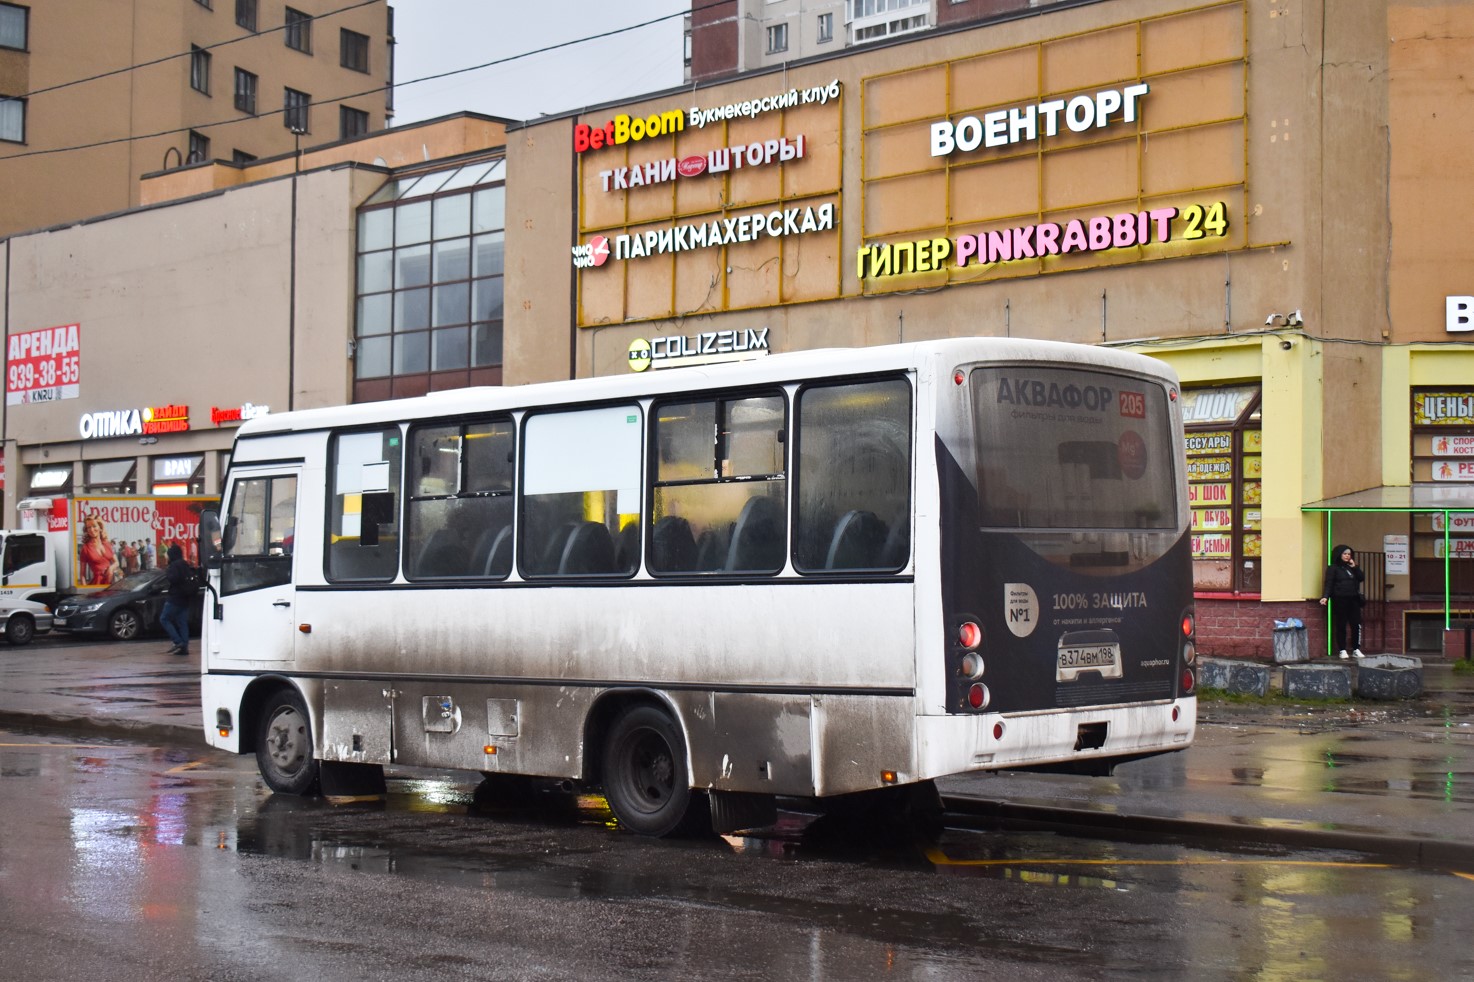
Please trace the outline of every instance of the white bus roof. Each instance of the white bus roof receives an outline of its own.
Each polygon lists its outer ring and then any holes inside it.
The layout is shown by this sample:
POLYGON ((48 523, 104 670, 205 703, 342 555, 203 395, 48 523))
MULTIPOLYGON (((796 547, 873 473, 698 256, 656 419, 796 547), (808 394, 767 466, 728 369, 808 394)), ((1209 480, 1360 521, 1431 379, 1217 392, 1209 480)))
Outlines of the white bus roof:
POLYGON ((453 389, 413 398, 319 408, 256 417, 239 427, 238 438, 301 430, 364 425, 430 417, 444 417, 576 403, 635 398, 682 392, 774 383, 808 377, 821 378, 918 367, 939 361, 946 364, 980 361, 1062 361, 1155 376, 1176 384, 1173 369, 1157 359, 1112 348, 1024 338, 967 337, 867 347, 811 349, 734 362, 513 386, 487 386, 453 389))

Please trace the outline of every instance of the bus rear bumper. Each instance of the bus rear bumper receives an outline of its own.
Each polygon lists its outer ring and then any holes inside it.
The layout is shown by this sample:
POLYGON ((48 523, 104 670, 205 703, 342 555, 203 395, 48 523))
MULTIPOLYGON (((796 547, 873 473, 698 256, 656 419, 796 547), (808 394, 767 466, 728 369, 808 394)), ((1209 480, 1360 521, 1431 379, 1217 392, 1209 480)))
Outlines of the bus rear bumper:
POLYGON ((1192 743, 1196 725, 1196 698, 1190 697, 1164 702, 1007 715, 993 714, 918 717, 918 777, 925 779, 960 773, 1057 764, 1099 764, 1185 749, 1192 743))

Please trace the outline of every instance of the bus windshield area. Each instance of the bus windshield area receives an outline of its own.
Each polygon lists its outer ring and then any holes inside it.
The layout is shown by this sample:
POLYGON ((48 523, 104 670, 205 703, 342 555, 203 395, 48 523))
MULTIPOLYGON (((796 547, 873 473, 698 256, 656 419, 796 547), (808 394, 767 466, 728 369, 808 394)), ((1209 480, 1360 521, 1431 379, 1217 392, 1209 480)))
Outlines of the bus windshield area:
POLYGON ((1165 388, 1138 378, 1058 366, 1028 365, 974 368, 971 375, 979 513, 983 527, 1024 530, 1111 530, 1120 532, 1171 531, 1177 526, 1176 470, 1181 451, 1173 445, 1171 412, 1165 388))

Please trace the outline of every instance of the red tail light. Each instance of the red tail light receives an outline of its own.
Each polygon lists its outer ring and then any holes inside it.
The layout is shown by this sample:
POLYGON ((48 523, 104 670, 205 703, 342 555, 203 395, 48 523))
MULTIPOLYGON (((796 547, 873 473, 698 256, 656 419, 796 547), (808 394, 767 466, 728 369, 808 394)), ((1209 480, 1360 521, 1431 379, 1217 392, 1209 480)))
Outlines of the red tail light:
POLYGON ((1193 612, 1189 611, 1184 613, 1181 624, 1181 630, 1184 637, 1190 638, 1194 635, 1195 629, 1195 620, 1193 612))
POLYGON ((969 621, 961 624, 958 635, 958 641, 964 648, 975 649, 981 644, 983 636, 981 627, 974 622, 969 621))
POLYGON ((969 688, 968 695, 968 703, 971 708, 976 709, 982 709, 986 707, 990 701, 990 694, 986 686, 980 683, 975 683, 969 688))
POLYGON ((1195 687, 1195 682, 1194 675, 1191 669, 1184 669, 1182 674, 1181 685, 1183 694, 1191 694, 1195 687))

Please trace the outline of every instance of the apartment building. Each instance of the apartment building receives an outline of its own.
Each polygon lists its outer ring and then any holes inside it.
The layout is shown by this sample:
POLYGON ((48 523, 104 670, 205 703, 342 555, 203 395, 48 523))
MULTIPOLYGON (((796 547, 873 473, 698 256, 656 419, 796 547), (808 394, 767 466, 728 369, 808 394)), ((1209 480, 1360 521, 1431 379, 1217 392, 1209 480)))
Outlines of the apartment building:
POLYGON ((149 0, 51 0, 27 3, 0 1, 0 237, 119 211, 139 204, 141 176, 213 159, 241 163, 383 129, 392 113, 392 10, 384 0, 350 4, 328 0, 183 0, 163 4, 149 0))

